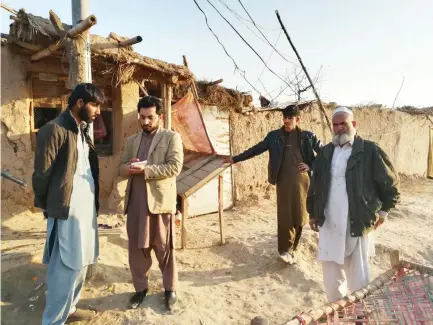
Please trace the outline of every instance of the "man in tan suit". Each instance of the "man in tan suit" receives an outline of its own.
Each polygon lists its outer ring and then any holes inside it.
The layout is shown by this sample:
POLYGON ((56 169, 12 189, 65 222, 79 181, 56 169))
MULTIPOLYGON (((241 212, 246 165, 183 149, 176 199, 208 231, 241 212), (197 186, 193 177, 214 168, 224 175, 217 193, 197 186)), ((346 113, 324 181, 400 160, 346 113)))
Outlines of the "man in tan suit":
POLYGON ((183 162, 183 147, 180 135, 170 130, 163 129, 159 126, 163 112, 162 104, 158 98, 151 96, 145 96, 139 102, 137 107, 139 122, 143 131, 128 138, 122 157, 120 169, 121 175, 129 177, 125 198, 125 214, 127 214, 127 230, 129 242, 129 264, 136 293, 131 297, 129 308, 134 309, 140 305, 146 296, 148 289, 148 280, 152 263, 151 252, 153 250, 157 258, 162 273, 166 307, 170 309, 176 298, 175 291, 178 277, 174 251, 173 217, 176 210, 176 176, 180 174, 183 162))

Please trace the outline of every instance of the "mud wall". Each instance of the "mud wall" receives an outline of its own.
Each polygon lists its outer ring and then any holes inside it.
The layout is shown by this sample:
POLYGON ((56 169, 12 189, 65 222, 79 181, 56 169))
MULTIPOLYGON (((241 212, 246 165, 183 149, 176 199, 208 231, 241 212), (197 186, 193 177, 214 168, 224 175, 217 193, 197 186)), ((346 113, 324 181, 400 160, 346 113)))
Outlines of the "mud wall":
MULTIPOLYGON (((354 110, 355 118, 358 123, 358 134, 366 139, 377 142, 389 156, 400 173, 411 176, 426 176, 427 168, 428 142, 429 128, 432 124, 425 115, 415 115, 384 109, 363 108, 354 110)), ((252 115, 246 115, 231 113, 231 137, 232 151, 234 155, 238 154, 262 140, 267 133, 282 126, 282 112, 272 111, 259 112, 252 115)), ((268 197, 274 194, 274 187, 267 182, 267 171, 268 153, 238 164, 234 168, 234 178, 236 194, 236 200, 243 200, 251 197, 256 198, 268 197)), ((313 131, 323 142, 328 143, 331 139, 331 135, 317 107, 314 106, 302 114, 301 128, 313 131)), ((329 117, 332 110, 327 109, 329 117)))
MULTIPOLYGON (((34 154, 32 148, 30 133, 30 122, 29 107, 30 97, 29 88, 27 84, 27 73, 25 61, 21 56, 15 55, 6 47, 2 46, 1 51, 1 162, 2 169, 8 169, 11 174, 26 181, 31 186, 31 176, 33 171, 33 160, 34 154)), ((33 195, 30 186, 24 188, 8 180, 2 180, 1 185, 1 195, 2 199, 11 199, 20 204, 30 207, 33 205, 33 195)))
MULTIPOLYGON (((33 172, 34 152, 32 148, 29 107, 33 96, 27 80, 29 69, 28 59, 11 51, 7 46, 3 46, 1 54, 1 164, 3 169, 8 169, 13 175, 26 181, 29 187, 23 188, 7 180, 2 180, 1 193, 1 199, 9 199, 19 204, 29 208, 33 207, 33 195, 31 183, 31 177, 33 172)), ((139 98, 138 84, 132 83, 113 89, 112 99, 113 105, 114 136, 113 151, 112 156, 99 157, 100 167, 100 199, 103 207, 108 205, 113 191, 117 194, 117 177, 120 157, 126 138, 137 132, 137 121, 136 108, 139 98)), ((41 62, 32 65, 32 71, 46 71, 50 73, 62 73, 60 65, 51 64, 47 65, 41 62)), ((118 199, 112 204, 117 204, 118 199)))
POLYGON ((137 106, 139 99, 139 89, 137 83, 129 83, 118 88, 115 95, 114 105, 116 106, 114 118, 114 128, 116 136, 114 143, 114 155, 108 159, 100 159, 101 184, 103 184, 103 195, 101 191, 102 205, 120 213, 123 211, 123 205, 127 182, 128 181, 118 176, 121 154, 128 137, 138 132, 137 110, 137 106))

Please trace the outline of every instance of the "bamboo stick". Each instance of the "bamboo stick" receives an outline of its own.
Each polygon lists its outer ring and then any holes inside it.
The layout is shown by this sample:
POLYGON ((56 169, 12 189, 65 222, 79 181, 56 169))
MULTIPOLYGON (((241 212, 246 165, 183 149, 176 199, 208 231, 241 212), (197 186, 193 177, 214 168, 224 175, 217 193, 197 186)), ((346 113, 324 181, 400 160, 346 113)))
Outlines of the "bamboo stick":
POLYGON ((95 16, 93 15, 91 15, 82 21, 72 28, 67 32, 67 36, 71 38, 74 38, 81 34, 97 23, 97 20, 95 16))

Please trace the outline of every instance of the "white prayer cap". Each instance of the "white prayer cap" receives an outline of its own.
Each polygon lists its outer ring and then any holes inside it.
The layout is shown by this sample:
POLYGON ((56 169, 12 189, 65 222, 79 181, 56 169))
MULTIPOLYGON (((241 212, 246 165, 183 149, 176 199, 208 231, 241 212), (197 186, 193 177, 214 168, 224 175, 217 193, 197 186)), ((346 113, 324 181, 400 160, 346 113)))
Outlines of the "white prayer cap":
POLYGON ((343 106, 340 106, 336 108, 333 112, 332 117, 333 117, 338 114, 343 113, 345 113, 353 117, 353 112, 352 110, 348 108, 343 106))

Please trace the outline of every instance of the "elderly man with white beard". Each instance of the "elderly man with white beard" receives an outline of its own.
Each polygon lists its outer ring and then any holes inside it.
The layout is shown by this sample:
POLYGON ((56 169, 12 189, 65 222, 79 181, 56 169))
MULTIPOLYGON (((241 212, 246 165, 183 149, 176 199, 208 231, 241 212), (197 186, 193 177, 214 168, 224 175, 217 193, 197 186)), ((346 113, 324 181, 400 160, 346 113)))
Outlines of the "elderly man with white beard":
POLYGON ((346 107, 339 107, 334 110, 332 119, 333 125, 333 141, 322 148, 315 160, 313 166, 313 173, 307 201, 307 208, 310 215, 310 227, 315 231, 319 231, 318 259, 322 264, 325 291, 328 301, 333 302, 365 286, 370 282, 370 276, 368 260, 374 253, 372 231, 385 222, 389 212, 399 202, 398 175, 385 152, 375 143, 361 138, 356 133, 356 123, 352 110, 346 107))

